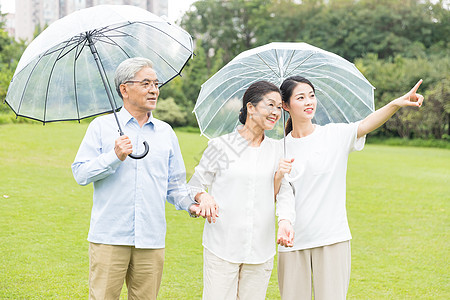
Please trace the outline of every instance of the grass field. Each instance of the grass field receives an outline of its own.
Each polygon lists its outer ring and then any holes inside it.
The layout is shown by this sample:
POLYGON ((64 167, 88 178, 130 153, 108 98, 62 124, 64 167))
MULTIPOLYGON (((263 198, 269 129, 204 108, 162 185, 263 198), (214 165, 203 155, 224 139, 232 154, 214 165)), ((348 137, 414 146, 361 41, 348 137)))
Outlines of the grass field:
MULTIPOLYGON (((450 150, 440 149, 367 145, 364 151, 351 154, 348 173, 347 203, 350 226, 352 230, 352 274, 348 299, 450 299, 449 266, 450 150)), ((44 125, 28 124, 0 125, 0 299, 88 299, 88 247, 87 236, 92 198, 92 186, 80 187, 73 179, 70 167, 87 126, 86 124, 60 123, 44 125)), ((160 299, 201 299, 202 281, 202 251, 201 240, 203 220, 189 218, 187 214, 167 205, 168 232, 166 240, 166 257, 160 299)), ((206 145, 206 139, 194 133, 177 132, 186 165, 189 179, 206 145)), ((267 294, 267 299, 279 299, 275 267, 267 294)))

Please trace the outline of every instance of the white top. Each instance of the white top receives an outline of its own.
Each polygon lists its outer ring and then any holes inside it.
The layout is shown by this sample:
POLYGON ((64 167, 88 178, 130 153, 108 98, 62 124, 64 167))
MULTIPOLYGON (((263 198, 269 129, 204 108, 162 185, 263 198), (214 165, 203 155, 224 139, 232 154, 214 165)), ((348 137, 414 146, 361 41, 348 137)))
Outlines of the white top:
POLYGON ((293 138, 290 133, 286 138, 286 144, 287 158, 294 158, 292 176, 301 173, 300 178, 294 182, 296 221, 294 227, 295 233, 294 244, 293 248, 279 247, 279 251, 290 251, 313 248, 350 240, 351 235, 347 220, 346 205, 346 175, 349 152, 362 150, 365 142, 365 136, 357 139, 357 130, 359 123, 343 124, 330 123, 324 126, 316 126, 313 133, 303 138, 293 138))
MULTIPOLYGON (((215 223, 205 222, 203 237, 203 246, 217 256, 229 262, 255 264, 264 263, 275 255, 276 251, 275 222, 275 206, 273 180, 277 169, 279 160, 282 156, 282 150, 281 145, 278 141, 265 137, 259 147, 250 147, 248 143, 238 132, 234 132, 217 138, 211 139, 193 176, 189 182, 191 186, 202 189, 208 189, 208 193, 213 196, 219 207, 219 217, 215 223)), ((280 219, 287 219, 293 222, 295 217, 293 209, 294 199, 288 183, 284 180, 277 198, 277 214, 280 219)))

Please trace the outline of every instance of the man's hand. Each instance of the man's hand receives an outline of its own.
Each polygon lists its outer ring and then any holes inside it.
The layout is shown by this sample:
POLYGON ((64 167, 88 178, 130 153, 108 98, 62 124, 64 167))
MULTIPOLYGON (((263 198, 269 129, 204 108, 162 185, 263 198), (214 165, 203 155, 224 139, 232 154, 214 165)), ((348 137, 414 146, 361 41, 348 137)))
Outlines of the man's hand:
POLYGON ((121 136, 115 140, 115 145, 114 149, 117 156, 121 161, 125 160, 127 156, 133 152, 131 140, 128 137, 124 135, 125 136, 121 136))
POLYGON ((211 223, 211 220, 214 224, 216 221, 216 219, 219 215, 219 208, 214 199, 214 198, 207 193, 205 192, 201 192, 203 193, 198 193, 195 197, 195 199, 199 204, 198 208, 197 208, 195 213, 199 216, 202 216, 203 218, 207 218, 208 222, 211 223))
POLYGON ((294 230, 292 225, 290 221, 285 219, 279 221, 278 226, 277 243, 281 245, 282 246, 288 247, 292 247, 293 246, 294 236, 294 230))

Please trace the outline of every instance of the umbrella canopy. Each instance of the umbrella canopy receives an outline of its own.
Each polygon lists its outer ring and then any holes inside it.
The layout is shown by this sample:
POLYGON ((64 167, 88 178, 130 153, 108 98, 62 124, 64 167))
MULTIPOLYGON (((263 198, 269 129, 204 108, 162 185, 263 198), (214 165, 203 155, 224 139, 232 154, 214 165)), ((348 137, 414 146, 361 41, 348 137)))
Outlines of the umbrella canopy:
POLYGON ((114 80, 115 69, 124 60, 131 57, 145 57, 152 61, 159 80, 163 85, 179 74, 193 53, 193 45, 191 36, 181 28, 143 9, 134 6, 120 5, 100 5, 77 11, 53 23, 46 29, 27 47, 20 60, 7 93, 6 102, 17 115, 45 122, 69 120, 77 120, 115 110, 122 106, 122 101, 115 91, 114 80))
MULTIPOLYGON (((241 53, 216 73, 202 85, 194 110, 202 134, 209 138, 213 138, 233 131, 239 123, 238 119, 239 111, 242 106, 242 97, 246 89, 253 83, 260 80, 265 80, 273 83, 278 86, 288 77, 296 75, 302 76, 310 80, 315 87, 318 104, 317 109, 313 122, 322 125, 332 122, 354 122, 362 119, 374 111, 374 88, 352 63, 337 55, 305 43, 271 43, 241 53)), ((280 138, 284 137, 283 123, 279 121, 273 130, 266 132, 269 137, 280 138)))

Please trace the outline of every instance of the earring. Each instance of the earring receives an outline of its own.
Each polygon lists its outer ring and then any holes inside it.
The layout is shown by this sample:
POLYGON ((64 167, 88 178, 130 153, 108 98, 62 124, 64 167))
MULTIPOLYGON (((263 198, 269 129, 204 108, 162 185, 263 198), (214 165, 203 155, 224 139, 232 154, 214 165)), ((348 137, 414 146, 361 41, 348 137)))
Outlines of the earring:
POLYGON ((252 119, 252 116, 251 113, 249 118, 252 119))

